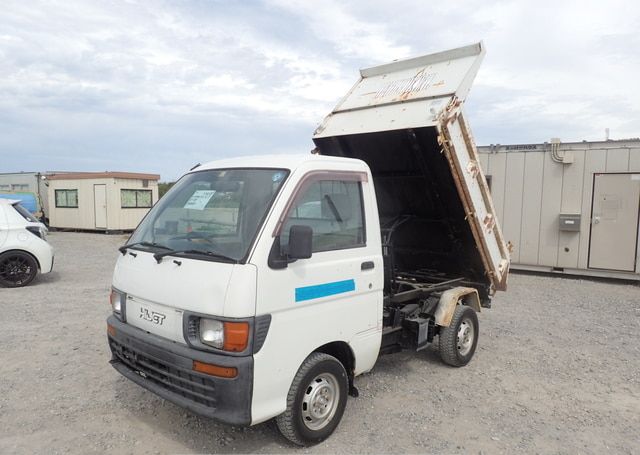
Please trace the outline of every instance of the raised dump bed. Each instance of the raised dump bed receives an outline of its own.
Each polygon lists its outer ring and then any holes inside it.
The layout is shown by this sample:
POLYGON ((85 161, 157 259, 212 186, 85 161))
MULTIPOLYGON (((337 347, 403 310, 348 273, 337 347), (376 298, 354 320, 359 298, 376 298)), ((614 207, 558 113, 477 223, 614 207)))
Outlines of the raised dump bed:
POLYGON ((502 235, 471 133, 462 111, 462 105, 484 55, 482 42, 474 45, 361 70, 359 80, 316 130, 313 137, 319 154, 362 159, 370 166, 373 175, 382 230, 386 277, 386 294, 397 299, 406 291, 414 291, 416 287, 440 290, 454 286, 468 286, 478 289, 482 305, 488 305, 495 290, 505 290, 509 265, 509 252, 502 235))

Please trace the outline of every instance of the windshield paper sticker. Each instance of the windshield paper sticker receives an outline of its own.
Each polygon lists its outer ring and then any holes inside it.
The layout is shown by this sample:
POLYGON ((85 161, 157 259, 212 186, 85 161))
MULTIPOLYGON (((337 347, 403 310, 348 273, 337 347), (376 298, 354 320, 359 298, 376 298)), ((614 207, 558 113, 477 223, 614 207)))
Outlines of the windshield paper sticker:
POLYGON ((185 204, 183 208, 190 209, 199 210, 203 210, 213 196, 217 192, 214 190, 196 190, 193 194, 185 204))

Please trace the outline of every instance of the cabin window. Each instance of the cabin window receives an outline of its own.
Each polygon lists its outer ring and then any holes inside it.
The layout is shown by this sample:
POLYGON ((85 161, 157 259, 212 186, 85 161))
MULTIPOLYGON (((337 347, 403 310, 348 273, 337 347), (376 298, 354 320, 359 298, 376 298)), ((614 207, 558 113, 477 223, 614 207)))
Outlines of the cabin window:
POLYGON ((285 246, 288 242, 289 228, 294 225, 303 225, 310 226, 313 231, 313 252, 317 252, 365 246, 365 234, 361 182, 332 180, 322 180, 311 184, 290 211, 282 231, 281 242, 285 246))
POLYGON ((144 190, 122 189, 121 192, 121 208, 150 208, 152 205, 152 190, 144 190))
POLYGON ((78 208, 78 189, 55 189, 55 206, 59 208, 78 208))

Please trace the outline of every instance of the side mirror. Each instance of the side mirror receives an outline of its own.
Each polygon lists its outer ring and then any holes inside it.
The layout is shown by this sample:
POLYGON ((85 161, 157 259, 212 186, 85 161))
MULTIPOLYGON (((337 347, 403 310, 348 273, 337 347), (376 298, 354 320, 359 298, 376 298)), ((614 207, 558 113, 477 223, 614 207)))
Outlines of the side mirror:
POLYGON ((293 260, 302 259, 309 259, 312 255, 312 241, 313 231, 310 226, 300 225, 293 225, 290 229, 289 234, 288 257, 293 260))

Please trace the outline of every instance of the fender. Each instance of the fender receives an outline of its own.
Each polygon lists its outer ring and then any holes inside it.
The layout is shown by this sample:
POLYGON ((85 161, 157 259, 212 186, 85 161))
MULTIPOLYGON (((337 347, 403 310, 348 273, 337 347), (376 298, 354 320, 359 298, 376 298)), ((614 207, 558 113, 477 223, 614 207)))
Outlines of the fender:
POLYGON ((463 287, 455 287, 442 293, 434 315, 436 325, 444 327, 448 327, 450 324, 456 307, 459 303, 463 305, 469 306, 477 312, 481 312, 480 302, 478 292, 475 288, 463 287))

